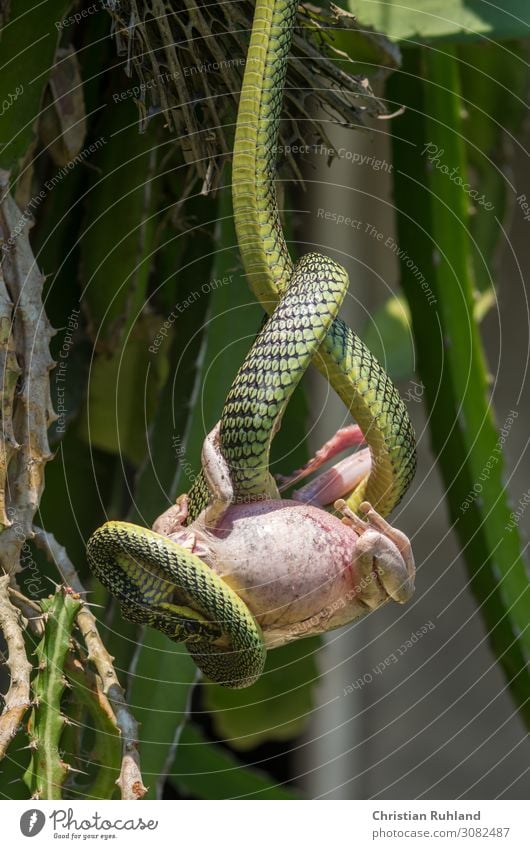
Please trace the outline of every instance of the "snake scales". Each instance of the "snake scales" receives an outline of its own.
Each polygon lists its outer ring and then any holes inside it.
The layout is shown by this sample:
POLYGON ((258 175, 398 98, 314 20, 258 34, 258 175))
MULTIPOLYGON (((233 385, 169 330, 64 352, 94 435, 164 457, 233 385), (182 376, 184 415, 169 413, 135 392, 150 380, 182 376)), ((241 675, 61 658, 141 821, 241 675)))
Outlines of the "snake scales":
MULTIPOLYGON (((374 357, 337 314, 349 282, 345 270, 325 256, 310 253, 293 266, 283 234, 274 185, 276 170, 275 150, 288 60, 297 4, 296 0, 257 0, 239 107, 233 161, 233 206, 239 246, 250 287, 271 317, 259 335, 235 378, 221 415, 220 450, 229 468, 233 502, 279 496, 268 470, 269 448, 278 422, 294 388, 312 360, 325 375, 360 425, 371 452, 372 469, 351 494, 348 505, 354 510, 367 498, 386 516, 405 493, 415 470, 415 441, 408 415, 398 392, 374 357)), ((86 551, 92 571, 121 603, 124 617, 156 627, 176 641, 183 641, 199 666, 211 680, 233 687, 249 686, 261 673, 266 656, 260 628, 247 606, 200 558, 161 534, 123 522, 108 522, 92 535, 86 551)), ((203 471, 189 493, 189 521, 195 520, 216 496, 203 471)))

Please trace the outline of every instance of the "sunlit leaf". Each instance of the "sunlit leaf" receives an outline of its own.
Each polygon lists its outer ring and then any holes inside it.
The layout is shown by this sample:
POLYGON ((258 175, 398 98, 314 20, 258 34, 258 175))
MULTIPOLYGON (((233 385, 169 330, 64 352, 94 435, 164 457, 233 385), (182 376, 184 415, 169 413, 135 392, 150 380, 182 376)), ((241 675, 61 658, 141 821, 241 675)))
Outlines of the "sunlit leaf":
POLYGON ((530 35, 530 11, 526 0, 505 0, 504 4, 480 1, 470 2, 463 0, 410 0, 406 3, 389 0, 348 0, 348 8, 365 24, 371 25, 391 38, 401 42, 428 43, 442 39, 446 40, 465 39, 473 40, 486 37, 493 39, 526 38, 530 35))
POLYGON ((494 423, 484 351, 473 313, 472 245, 468 232, 469 200, 462 186, 447 177, 456 166, 465 179, 467 166, 462 129, 462 112, 458 65, 454 52, 446 48, 445 53, 429 51, 422 62, 419 53, 408 51, 404 75, 392 79, 389 92, 394 100, 414 105, 395 126, 393 140, 395 171, 395 190, 400 245, 412 252, 429 277, 437 302, 429 306, 406 265, 402 264, 402 284, 409 303, 418 359, 418 371, 425 388, 432 444, 444 481, 448 506, 469 572, 471 587, 477 598, 490 640, 523 717, 530 724, 528 701, 528 658, 530 654, 530 587, 518 528, 509 529, 510 511, 504 480, 503 442, 518 413, 508 418, 500 432, 494 423), (428 143, 443 151, 443 169, 435 166, 420 152, 428 143))
POLYGON ((410 324, 410 312, 406 300, 398 296, 393 296, 387 300, 385 304, 376 311, 367 325, 363 335, 366 344, 394 381, 409 379, 414 374, 414 354, 413 341, 410 324))

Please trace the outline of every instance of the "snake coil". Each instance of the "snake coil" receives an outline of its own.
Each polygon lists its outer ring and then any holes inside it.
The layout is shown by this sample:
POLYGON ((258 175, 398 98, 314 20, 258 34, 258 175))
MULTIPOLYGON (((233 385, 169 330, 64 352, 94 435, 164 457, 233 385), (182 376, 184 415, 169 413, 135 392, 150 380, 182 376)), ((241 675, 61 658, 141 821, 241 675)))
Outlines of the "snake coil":
MULTIPOLYGON (((343 267, 321 254, 308 254, 293 267, 282 230, 274 186, 276 167, 275 154, 288 59, 298 0, 257 0, 239 107, 233 160, 233 205, 240 252, 251 289, 272 317, 258 336, 235 379, 222 412, 220 432, 221 451, 229 465, 235 500, 258 498, 270 491, 269 450, 276 427, 292 392, 312 360, 325 375, 360 425, 372 455, 372 471, 350 496, 349 505, 353 510, 366 498, 385 516, 398 503, 413 477, 416 459, 414 433, 405 407, 392 382, 364 344, 337 315, 349 283, 343 267)), ((238 595, 201 559, 172 540, 147 529, 124 522, 108 522, 92 534, 87 547, 88 564, 96 576, 120 602, 125 618, 159 629, 173 640, 183 641, 199 667, 212 680, 230 687, 247 687, 260 677, 266 657, 261 627, 238 595)), ((199 474, 189 496, 190 521, 198 516, 212 497, 203 474, 199 474)))

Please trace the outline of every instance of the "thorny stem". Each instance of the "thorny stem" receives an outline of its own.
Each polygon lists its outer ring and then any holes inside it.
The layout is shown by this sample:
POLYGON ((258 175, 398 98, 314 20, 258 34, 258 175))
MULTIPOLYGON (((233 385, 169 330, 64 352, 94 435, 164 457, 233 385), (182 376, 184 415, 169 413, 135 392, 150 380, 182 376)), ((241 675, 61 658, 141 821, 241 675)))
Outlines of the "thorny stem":
MULTIPOLYGON (((120 775, 116 782, 120 788, 122 799, 133 800, 141 799, 147 791, 142 780, 138 749, 138 724, 126 704, 124 690, 120 684, 113 666, 113 658, 108 652, 98 632, 96 619, 84 602, 77 615, 77 623, 85 641, 88 651, 88 658, 94 665, 102 681, 104 695, 108 698, 114 712, 116 723, 121 732, 122 744, 122 759, 120 775)), ((75 592, 85 598, 86 592, 64 547, 57 542, 53 535, 35 526, 35 543, 46 552, 49 558, 54 562, 64 581, 75 592)))
POLYGON ((0 170, 0 228, 2 281, 0 289, 1 321, 1 337, 9 347, 4 357, 10 384, 19 380, 20 390, 12 399, 5 385, 1 401, 7 402, 2 411, 2 450, 0 468, 0 483, 5 499, 0 505, 0 520, 4 526, 1 536, 0 561, 5 573, 14 574, 21 570, 20 556, 27 539, 32 537, 32 524, 44 486, 44 467, 51 456, 47 432, 50 425, 56 418, 51 402, 49 373, 55 364, 50 354, 49 345, 54 333, 43 308, 42 297, 44 278, 37 267, 29 241, 30 221, 25 219, 8 191, 9 173, 0 170))
POLYGON ((0 719, 0 760, 4 757, 11 741, 15 736, 22 720, 31 703, 30 696, 30 677, 32 666, 27 657, 20 620, 21 614, 11 603, 8 592, 9 576, 0 577, 0 626, 6 642, 8 651, 7 665, 10 676, 10 682, 9 689, 4 699, 4 706, 0 719))
POLYGON ((91 756, 91 760, 98 765, 98 772, 90 787, 83 789, 82 794, 85 798, 112 799, 115 791, 116 777, 120 772, 121 754, 120 733, 116 723, 116 718, 109 701, 103 692, 101 678, 92 672, 81 659, 69 656, 65 665, 66 676, 73 686, 78 702, 87 710, 94 725, 95 741, 91 756))
POLYGON ((42 619, 42 611, 39 605, 35 602, 31 600, 16 588, 11 585, 9 587, 9 594, 13 605, 21 612, 26 624, 37 638, 41 639, 44 633, 44 625, 42 619))
POLYGON ((60 587, 53 597, 41 600, 41 604, 46 623, 44 635, 36 650, 38 661, 38 672, 33 682, 34 703, 29 725, 31 760, 24 777, 34 799, 61 799, 63 785, 71 769, 70 765, 63 760, 60 747, 62 734, 67 720, 61 709, 61 700, 67 681, 64 675, 65 660, 70 647, 75 618, 81 603, 70 591, 60 587))

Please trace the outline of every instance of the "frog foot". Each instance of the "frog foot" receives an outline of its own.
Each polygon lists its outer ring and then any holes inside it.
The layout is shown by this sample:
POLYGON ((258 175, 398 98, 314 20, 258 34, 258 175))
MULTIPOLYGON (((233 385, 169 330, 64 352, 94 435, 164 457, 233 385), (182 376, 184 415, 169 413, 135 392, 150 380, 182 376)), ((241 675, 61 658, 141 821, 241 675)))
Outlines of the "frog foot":
POLYGON ((192 530, 183 528, 168 535, 168 538, 178 545, 202 559, 205 560, 211 555, 210 547, 201 538, 198 533, 192 530))
POLYGON ((155 520, 152 526, 153 531, 165 536, 170 536, 181 529, 184 525, 188 517, 189 508, 189 499, 187 494, 182 494, 177 498, 175 503, 170 507, 155 520))
POLYGON ((187 494, 182 494, 176 499, 176 503, 169 508, 156 519, 152 526, 152 530, 168 538, 186 550, 202 558, 209 554, 210 550, 193 529, 184 527, 186 521, 189 513, 189 499, 187 494))
POLYGON ((350 527, 358 536, 355 552, 355 565, 358 577, 358 598, 370 608, 374 609, 390 598, 399 603, 405 603, 410 599, 414 591, 415 564, 409 539, 404 533, 394 528, 379 515, 369 502, 363 502, 359 507, 364 519, 352 512, 343 499, 338 499, 334 506, 343 516, 342 521, 350 527), (382 592, 387 598, 382 598, 382 592))

